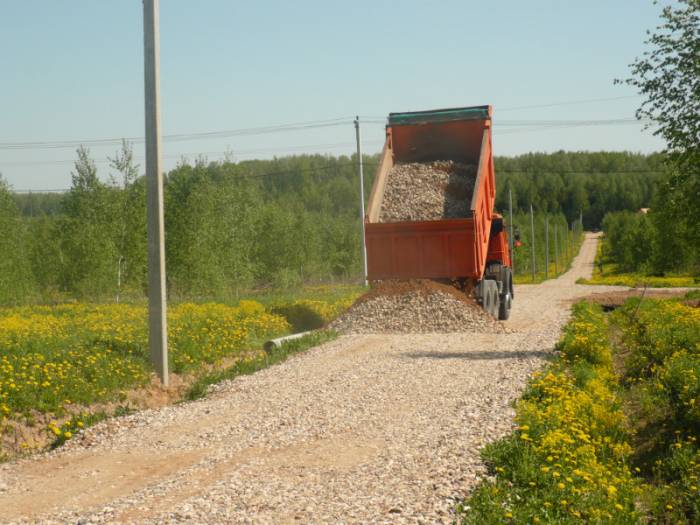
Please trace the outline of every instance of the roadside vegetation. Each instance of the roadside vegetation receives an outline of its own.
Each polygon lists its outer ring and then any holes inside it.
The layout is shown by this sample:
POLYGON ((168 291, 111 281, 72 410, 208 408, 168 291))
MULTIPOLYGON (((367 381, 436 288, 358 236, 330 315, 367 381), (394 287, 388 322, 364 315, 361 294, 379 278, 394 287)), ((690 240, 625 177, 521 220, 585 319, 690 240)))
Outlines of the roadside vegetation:
POLYGON ((599 242, 592 277, 588 279, 578 279, 578 284, 607 285, 637 287, 667 288, 672 287, 700 287, 700 275, 693 275, 686 273, 665 272, 661 274, 651 274, 641 271, 625 271, 620 269, 626 267, 617 264, 610 248, 610 240, 604 236, 599 242))
POLYGON ((534 375, 516 409, 517 430, 513 434, 484 448, 483 455, 492 476, 481 483, 458 509, 461 523, 647 523, 697 523, 700 519, 700 449, 697 440, 700 435, 700 329, 699 293, 695 292, 680 300, 630 300, 607 317, 600 306, 584 302, 578 304, 558 346, 559 353, 545 370, 534 375))
MULTIPOLYGON (((64 439, 75 434, 78 422, 84 425, 95 419, 97 413, 107 413, 138 402, 133 400, 132 393, 149 386, 152 376, 147 337, 147 312, 145 306, 120 304, 103 305, 72 303, 53 306, 5 307, 0 310, 0 455, 44 446, 46 441, 37 437, 37 430, 46 429, 51 438, 64 439)), ((338 290, 311 288, 307 299, 302 290, 296 299, 268 296, 269 305, 253 300, 242 300, 236 305, 183 303, 169 307, 168 328, 170 370, 190 386, 186 397, 198 397, 191 392, 203 394, 206 384, 258 369, 278 361, 308 344, 329 339, 332 335, 322 331, 268 356, 261 350, 264 340, 296 331, 320 328, 349 306, 359 293, 358 287, 342 287, 338 290), (331 301, 320 299, 323 295, 332 297, 331 301)))
MULTIPOLYGON (((252 289, 293 290, 304 284, 361 281, 362 268, 356 159, 345 156, 301 155, 268 160, 209 162, 205 159, 183 163, 167 174, 165 185, 166 257, 170 301, 214 301, 234 304, 252 289)), ((109 168, 99 171, 88 149, 80 148, 72 173, 72 185, 68 192, 52 194, 33 193, 15 194, 5 182, 0 181, 0 254, 0 304, 11 305, 57 303, 74 300, 98 302, 136 302, 144 300, 146 283, 145 183, 139 166, 134 163, 130 144, 126 144, 109 159, 109 168)), ((564 224, 569 231, 582 212, 585 229, 598 228, 605 210, 632 210, 649 205, 664 166, 662 156, 625 153, 559 153, 496 158, 497 210, 507 216, 509 191, 513 198, 515 221, 524 242, 516 257, 518 272, 530 267, 528 247, 530 204, 536 212, 536 243, 538 272, 544 272, 544 215, 550 215, 552 242, 554 222, 560 223, 561 249, 565 248, 564 224)), ((366 189, 369 194, 377 157, 365 156, 366 189)))
POLYGON ((541 283, 546 279, 555 278, 568 270, 573 260, 578 254, 584 239, 584 232, 580 220, 569 223, 565 215, 560 213, 551 215, 540 213, 534 213, 532 223, 529 213, 518 213, 513 216, 514 230, 518 233, 519 243, 514 239, 513 257, 514 261, 514 283, 519 284, 541 283), (547 236, 549 243, 549 263, 547 267, 547 236), (532 228, 533 223, 535 235, 533 249, 532 228), (534 253, 534 278, 533 275, 533 251, 534 253), (547 221, 549 226, 547 231, 547 221))

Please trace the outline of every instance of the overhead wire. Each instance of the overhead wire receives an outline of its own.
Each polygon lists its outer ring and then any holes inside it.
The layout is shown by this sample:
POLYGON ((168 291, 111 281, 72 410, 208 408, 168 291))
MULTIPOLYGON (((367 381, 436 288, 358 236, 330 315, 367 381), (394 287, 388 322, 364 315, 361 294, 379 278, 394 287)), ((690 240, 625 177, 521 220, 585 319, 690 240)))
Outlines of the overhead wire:
MULTIPOLYGON (((166 134, 161 138, 165 142, 177 142, 217 138, 227 138, 237 136, 255 135, 331 127, 352 124, 352 117, 338 117, 338 118, 278 125, 214 131, 192 133, 166 134)), ((80 146, 98 146, 119 145, 124 140, 134 143, 144 143, 144 137, 138 137, 128 137, 96 139, 52 141, 16 142, 0 142, 0 150, 49 149, 76 148, 80 146)))

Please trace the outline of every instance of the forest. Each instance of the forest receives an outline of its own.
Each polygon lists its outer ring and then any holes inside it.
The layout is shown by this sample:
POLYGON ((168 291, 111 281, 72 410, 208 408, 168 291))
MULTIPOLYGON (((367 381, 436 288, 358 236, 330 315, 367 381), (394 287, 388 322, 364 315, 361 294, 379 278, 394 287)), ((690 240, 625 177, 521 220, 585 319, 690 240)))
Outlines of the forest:
MULTIPOLYGON (((167 174, 165 186, 166 253, 168 294, 173 299, 234 299, 250 288, 291 288, 303 283, 357 280, 361 277, 359 190, 356 159, 348 156, 300 155, 265 160, 182 163, 167 174)), ((0 302, 6 304, 74 298, 97 300, 139 300, 144 297, 146 272, 145 183, 139 166, 135 165, 130 145, 126 143, 111 159, 108 173, 99 173, 88 149, 78 149, 70 190, 60 194, 15 194, 6 182, 0 182, 0 251, 5 255, 0 261, 0 302)), ((582 214, 585 229, 601 228, 605 213, 619 211, 633 212, 654 202, 657 183, 663 172, 664 159, 661 154, 646 155, 621 152, 554 152, 495 158, 498 191, 497 210, 507 212, 510 191, 516 217, 523 217, 532 205, 540 223, 544 214, 560 217, 571 225, 582 214)), ((370 190, 378 156, 365 156, 366 197, 370 190)))

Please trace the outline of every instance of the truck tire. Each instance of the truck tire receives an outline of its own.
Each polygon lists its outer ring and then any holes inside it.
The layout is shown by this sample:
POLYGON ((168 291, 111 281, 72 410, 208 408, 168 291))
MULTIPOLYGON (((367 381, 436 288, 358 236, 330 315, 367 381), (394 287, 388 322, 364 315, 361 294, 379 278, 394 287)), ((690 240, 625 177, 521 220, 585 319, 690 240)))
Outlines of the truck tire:
POLYGON ((486 312, 491 313, 493 308, 492 304, 493 296, 491 292, 491 286, 489 280, 484 279, 481 284, 481 289, 480 291, 482 299, 482 307, 486 312))
POLYGON ((509 292, 501 298, 500 303, 498 314, 498 319, 502 321, 508 320, 509 318, 512 305, 512 298, 509 292))
POLYGON ((500 305, 498 315, 498 320, 507 320, 509 317, 513 299, 513 290, 512 273, 511 269, 507 267, 503 267, 501 274, 502 282, 502 293, 500 297, 500 305))
POLYGON ((498 289, 498 285, 496 281, 490 281, 492 284, 492 292, 493 296, 492 307, 491 315, 496 319, 498 319, 499 315, 501 300, 500 302, 500 297, 498 289))

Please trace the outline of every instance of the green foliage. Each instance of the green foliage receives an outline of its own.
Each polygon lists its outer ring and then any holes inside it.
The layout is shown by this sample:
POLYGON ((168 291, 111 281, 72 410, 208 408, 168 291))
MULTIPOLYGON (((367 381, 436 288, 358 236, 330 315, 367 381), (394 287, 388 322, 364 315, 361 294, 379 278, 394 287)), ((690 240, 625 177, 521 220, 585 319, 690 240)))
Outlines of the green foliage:
POLYGON ((700 447, 697 440, 700 435, 700 309, 687 303, 692 295, 684 299, 663 301, 631 299, 611 315, 611 322, 616 334, 616 352, 623 361, 623 382, 630 420, 634 427, 635 445, 633 464, 651 482, 641 501, 648 509, 652 522, 665 523, 698 523, 700 519, 700 447))
MULTIPOLYGON (((360 279, 362 270, 356 159, 343 156, 304 155, 266 160, 209 163, 200 158, 194 164, 182 163, 168 174, 165 181, 166 258, 168 294, 171 300, 209 299, 234 302, 253 288, 295 289, 304 283, 360 279)), ((28 290, 9 294, 24 300, 60 301, 69 298, 134 301, 143 298, 146 282, 145 183, 138 173, 128 142, 110 158, 109 176, 100 179, 88 151, 81 147, 73 174, 73 187, 66 195, 15 195, 22 208, 22 226, 4 235, 6 241, 16 234, 24 264, 11 264, 12 271, 24 271, 26 277, 0 276, 0 283, 22 284, 28 290)), ((559 153, 496 158, 498 212, 507 212, 508 189, 512 189, 516 222, 524 244, 515 251, 516 279, 531 281, 529 205, 536 209, 536 281, 544 278, 544 216, 550 216, 550 265, 548 273, 554 275, 554 223, 558 224, 560 271, 568 265, 580 239, 578 225, 573 251, 567 231, 583 209, 584 225, 596 228, 606 210, 623 209, 633 211, 650 203, 663 161, 662 156, 621 153, 559 153)), ((376 157, 366 156, 366 194, 370 192, 376 157)), ((14 300, 0 289, 0 303, 14 300)), ((658 240, 669 243, 668 235, 658 240)))
POLYGON ((0 255, 0 304, 15 303, 23 302, 34 294, 35 290, 34 277, 26 264, 29 254, 29 247, 27 243, 27 226, 21 219, 16 205, 5 181, 0 177, 0 255))
POLYGON ((606 254, 609 259, 617 264, 620 271, 642 271, 650 269, 653 256, 652 248, 654 244, 654 232, 647 214, 627 212, 618 212, 616 213, 607 213, 603 221, 603 226, 606 236, 608 250, 606 254))
MULTIPOLYGON (((660 236, 672 237, 691 246, 690 254, 693 265, 700 266, 700 229, 696 228, 700 221, 700 173, 700 98, 698 91, 700 44, 700 0, 681 0, 675 4, 663 6, 661 14, 662 23, 647 39, 648 50, 631 64, 632 77, 624 82, 637 88, 646 98, 637 112, 638 118, 645 118, 653 121, 655 129, 654 133, 663 137, 667 144, 670 166, 659 192, 661 198, 657 203, 660 210, 658 230, 660 236)), ((678 256, 679 252, 666 252, 678 256)))
POLYGON ((562 359, 553 363, 544 373, 535 373, 525 394, 516 407, 517 432, 484 448, 483 455, 493 477, 482 482, 458 509, 459 521, 464 524, 538 523, 612 523, 617 524, 638 523, 641 517, 634 504, 639 494, 639 486, 627 465, 631 450, 612 370, 606 323, 600 307, 582 302, 574 308, 573 317, 559 345, 562 359))
POLYGON ((483 455, 493 477, 482 482, 458 509, 459 520, 464 524, 517 523, 698 523, 700 519, 700 408, 700 311, 695 304, 697 292, 680 299, 662 301, 630 299, 606 319, 599 306, 579 302, 558 346, 561 357, 543 373, 536 373, 516 408, 517 432, 484 448, 483 455))
MULTIPOLYGON (((25 306, 0 308, 0 435, 18 425, 34 425, 37 419, 63 418, 62 424, 52 423, 48 429, 58 446, 74 435, 78 420, 88 425, 89 417, 71 417, 78 409, 86 414, 104 409, 102 403, 124 402, 128 391, 147 386, 151 378, 151 363, 148 355, 147 312, 144 306, 121 304, 96 305, 76 302, 51 306, 25 306)), ((322 330, 283 345, 281 349, 266 355, 262 349, 263 341, 290 333, 293 316, 287 319, 255 300, 245 299, 235 305, 186 303, 169 306, 168 314, 169 367, 172 372, 180 374, 185 382, 194 381, 193 391, 203 393, 209 383, 244 373, 250 373, 284 359, 293 353, 337 337, 334 331, 322 330)), ((267 301, 274 301, 280 312, 294 312, 297 304, 327 322, 349 306, 359 293, 360 288, 323 286, 297 291, 296 295, 268 297, 267 301)), ((21 452, 36 445, 16 441, 14 452, 21 452)), ((0 458, 5 456, 6 440, 0 447, 0 458)))
POLYGON ((685 273, 678 273, 664 272, 663 275, 637 271, 627 272, 620 271, 617 265, 610 256, 609 239, 603 238, 599 243, 592 277, 588 279, 578 279, 577 284, 598 284, 614 286, 641 287, 663 288, 676 287, 695 287, 700 286, 700 276, 692 276, 685 273))
POLYGON ((645 43, 650 47, 631 64, 632 77, 624 82, 635 87, 647 97, 637 112, 638 118, 647 118, 653 120, 657 127, 655 134, 660 135, 665 139, 671 152, 683 163, 697 161, 698 141, 700 134, 700 98, 697 91, 698 61, 700 54, 700 2, 696 0, 680 0, 677 4, 664 6, 661 13, 662 23, 645 43))
POLYGON ((586 229, 599 228, 604 215, 610 211, 635 211, 642 207, 649 207, 656 192, 656 186, 666 168, 663 155, 658 154, 644 155, 625 152, 560 152, 548 154, 532 153, 510 158, 495 157, 495 168, 498 188, 496 206, 501 211, 508 210, 508 189, 512 192, 514 213, 528 212, 531 203, 536 212, 563 213, 569 225, 579 218, 579 214, 583 212, 583 222, 586 229))
POLYGON ((689 244, 684 222, 674 221, 668 213, 668 208, 662 206, 657 210, 651 210, 648 214, 625 212, 607 213, 603 221, 603 228, 605 232, 605 249, 603 262, 615 263, 617 272, 636 272, 659 276, 669 273, 694 273, 699 269, 695 266, 697 255, 692 244, 689 244))
POLYGON ((583 362, 593 366, 611 367, 612 361, 612 355, 609 344, 607 331, 600 307, 582 301, 573 306, 573 320, 565 327, 563 335, 557 347, 563 357, 570 363, 583 362))

